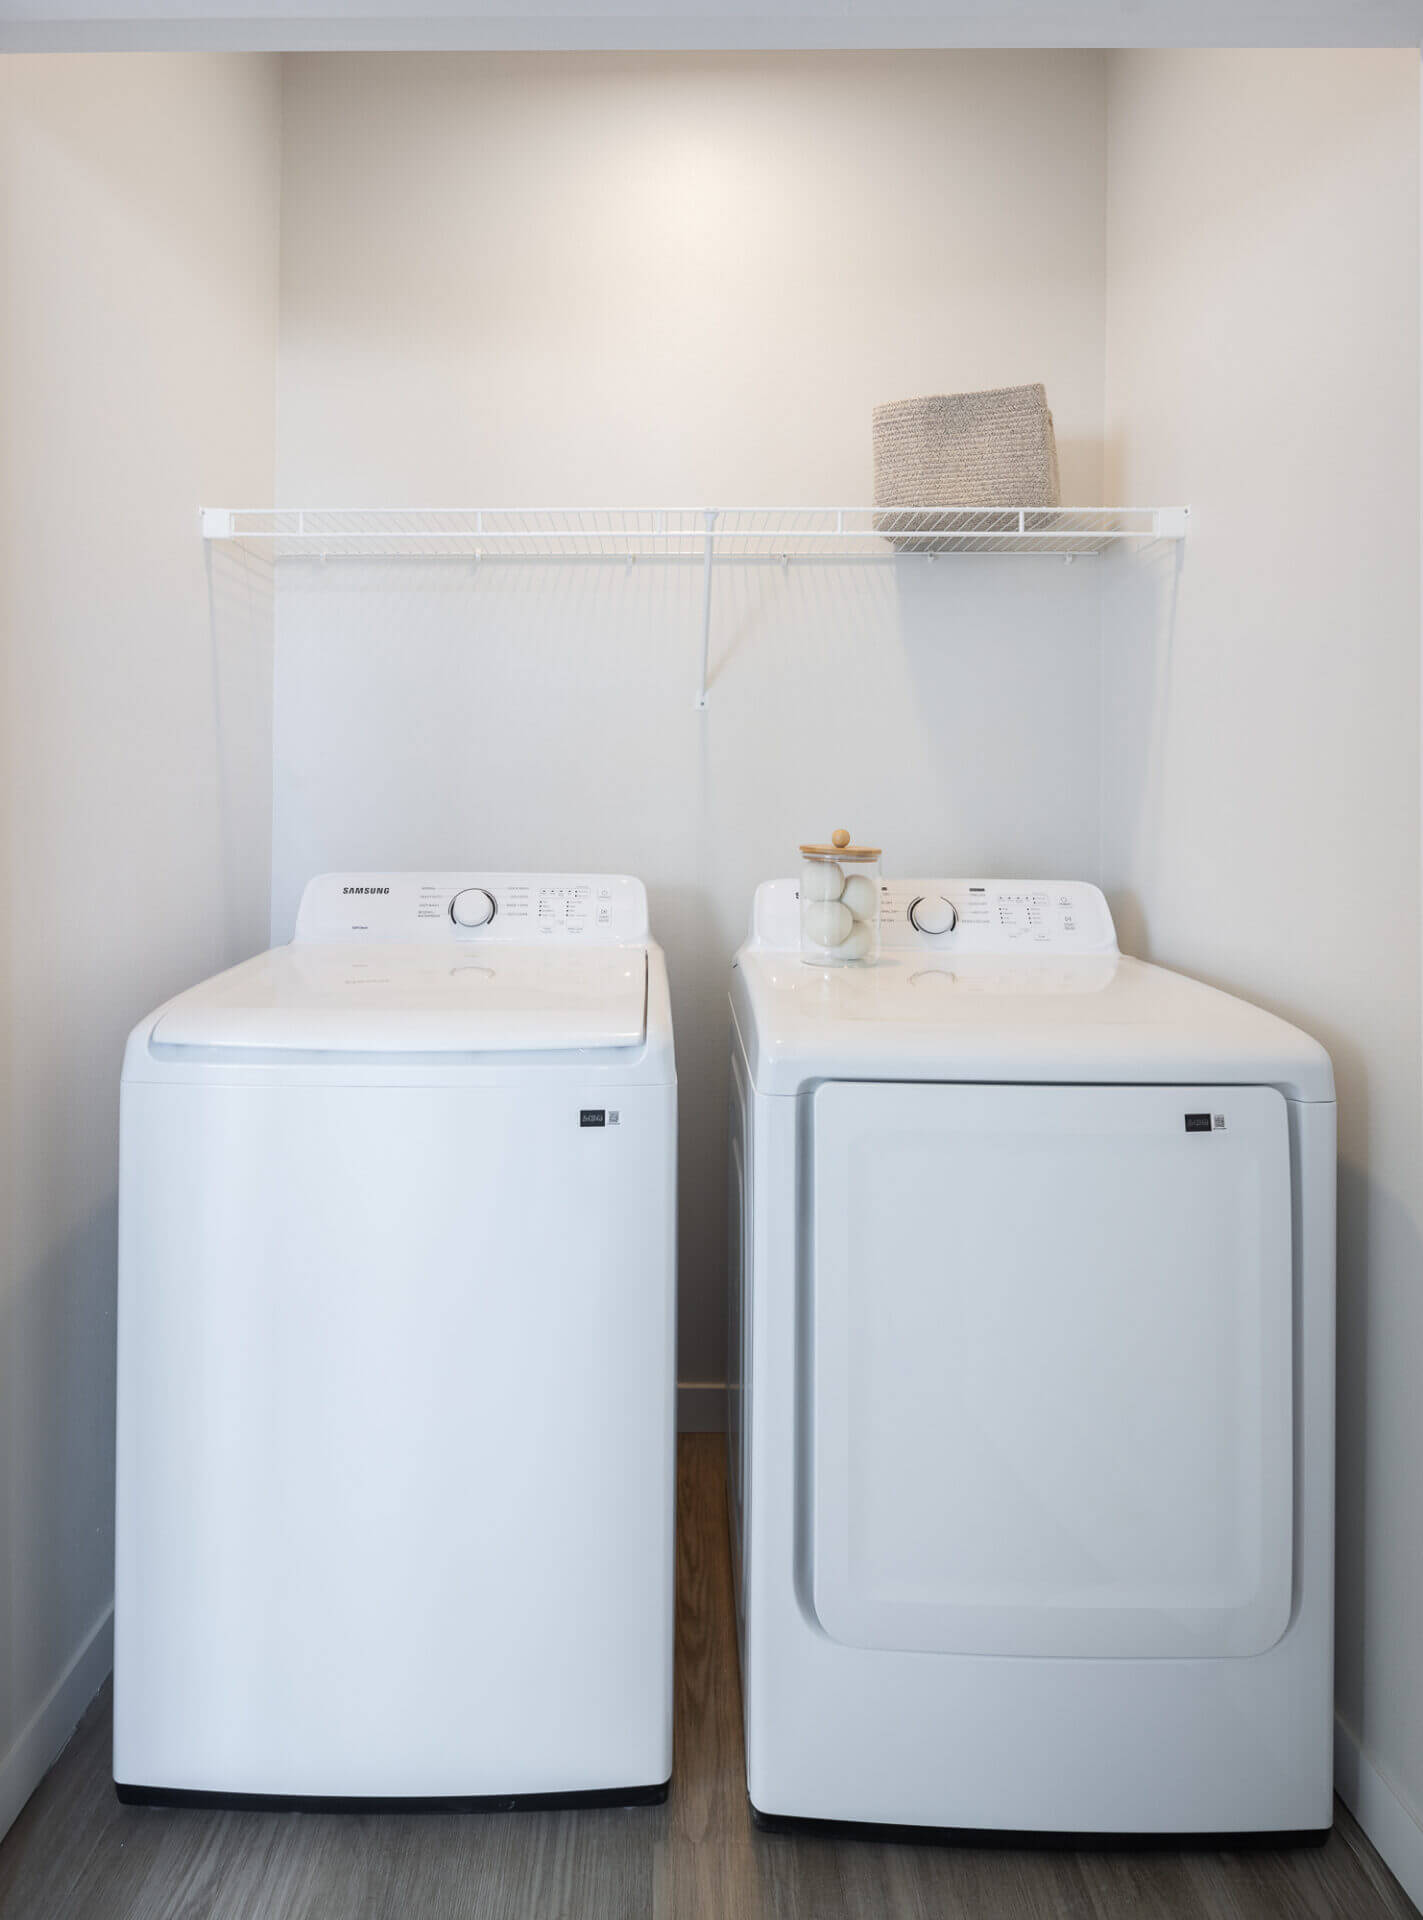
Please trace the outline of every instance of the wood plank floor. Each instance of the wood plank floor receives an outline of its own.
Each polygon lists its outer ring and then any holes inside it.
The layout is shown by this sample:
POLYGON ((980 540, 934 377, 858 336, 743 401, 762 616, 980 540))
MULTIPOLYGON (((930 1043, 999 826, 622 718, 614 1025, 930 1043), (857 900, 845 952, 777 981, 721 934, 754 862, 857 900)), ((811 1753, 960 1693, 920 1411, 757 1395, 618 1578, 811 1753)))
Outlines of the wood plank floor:
POLYGON ((106 1688, 0 1848, 0 1913, 7 1920, 239 1920, 507 1920, 652 1916, 654 1920, 869 1920, 901 1915, 918 1920, 1036 1920, 1041 1917, 1219 1920, 1402 1920, 1415 1912, 1342 1806, 1327 1846, 1275 1853, 1064 1853, 913 1846, 759 1834, 750 1824, 744 1790, 720 1437, 688 1436, 680 1448, 676 1764, 671 1800, 658 1809, 537 1814, 360 1816, 193 1812, 119 1807, 109 1777, 110 1701, 106 1688))

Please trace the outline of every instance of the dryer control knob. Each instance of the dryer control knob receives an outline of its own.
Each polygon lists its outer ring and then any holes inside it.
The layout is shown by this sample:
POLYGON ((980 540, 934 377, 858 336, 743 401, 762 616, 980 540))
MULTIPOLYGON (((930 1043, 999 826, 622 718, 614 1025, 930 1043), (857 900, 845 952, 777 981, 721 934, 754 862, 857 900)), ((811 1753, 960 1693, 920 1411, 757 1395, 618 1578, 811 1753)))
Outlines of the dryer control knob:
POLYGON ((919 896, 909 905, 908 916, 910 923, 916 930, 932 935, 947 933, 955 928, 958 916, 955 908, 951 902, 941 896, 919 896))
POLYGON ((460 927, 475 928, 485 925, 494 917, 496 906, 493 896, 482 888, 472 888, 461 891, 453 898, 449 909, 452 920, 460 927))

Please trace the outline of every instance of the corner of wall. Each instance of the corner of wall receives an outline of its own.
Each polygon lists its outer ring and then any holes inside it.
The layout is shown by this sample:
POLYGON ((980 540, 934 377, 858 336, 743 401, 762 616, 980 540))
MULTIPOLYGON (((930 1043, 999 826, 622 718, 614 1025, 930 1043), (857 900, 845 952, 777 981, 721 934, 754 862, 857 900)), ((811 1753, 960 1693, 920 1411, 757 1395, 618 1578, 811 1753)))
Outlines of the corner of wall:
POLYGON ((63 1749, 111 1669, 113 1648, 113 1608, 106 1607, 42 1702, 17 1734, 0 1760, 0 1838, 8 1831, 57 1754, 63 1749))
POLYGON ((1423 1910, 1423 1822, 1364 1752, 1355 1733, 1336 1714, 1334 1752, 1335 1785, 1337 1793, 1414 1905, 1423 1910))

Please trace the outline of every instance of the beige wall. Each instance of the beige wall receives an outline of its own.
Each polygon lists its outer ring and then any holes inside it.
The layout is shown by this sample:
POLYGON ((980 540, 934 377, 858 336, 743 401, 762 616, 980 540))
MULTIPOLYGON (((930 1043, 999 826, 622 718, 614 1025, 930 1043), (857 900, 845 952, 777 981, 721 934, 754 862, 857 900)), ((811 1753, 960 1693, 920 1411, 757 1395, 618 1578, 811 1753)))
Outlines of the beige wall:
POLYGON ((1423 1514, 1418 1471, 1423 1456, 1419 969, 1419 549, 1418 54, 1115 54, 1108 65, 1107 484, 1110 499, 1189 499, 1194 525, 1178 580, 1170 561, 1150 557, 1110 575, 1105 621, 1103 869, 1126 944, 1270 1006, 1317 1036, 1334 1057, 1340 1109, 1338 1675, 1340 1716, 1416 1822, 1423 1809, 1423 1514))
POLYGON ((8 57, 0 60, 0 867, 4 907, 0 1220, 0 1832, 9 1823, 107 1669, 111 1588, 117 1075, 129 1025, 170 992, 264 943, 269 878, 271 621, 269 588, 219 565, 208 581, 195 520, 200 500, 265 495, 272 484, 280 118, 280 62, 264 56, 8 57))
POLYGON ((864 501, 870 492, 869 412, 876 400, 941 389, 1044 379, 1056 410, 1066 500, 1094 500, 1101 482, 1103 55, 290 57, 286 64, 279 470, 284 497, 345 503, 712 505, 864 501))
MULTIPOLYGON (((871 494, 870 413, 874 401, 929 390, 1044 379, 1056 410, 1066 498, 1092 501, 1101 486, 1103 58, 1095 54, 859 57, 291 59, 286 70, 278 500, 299 504, 735 505, 860 503, 871 494)), ((928 570, 919 560, 891 569, 725 570, 716 582, 710 708, 693 713, 701 579, 657 567, 441 569, 418 590, 409 568, 292 568, 279 593, 273 933, 287 938, 301 884, 314 870, 343 865, 609 867, 644 877, 673 981, 681 1092, 681 1379, 722 1379, 726 983, 756 881, 793 866, 797 842, 843 823, 883 844, 897 870, 1082 870, 1096 859, 1098 619, 1091 569, 990 560, 928 570)))

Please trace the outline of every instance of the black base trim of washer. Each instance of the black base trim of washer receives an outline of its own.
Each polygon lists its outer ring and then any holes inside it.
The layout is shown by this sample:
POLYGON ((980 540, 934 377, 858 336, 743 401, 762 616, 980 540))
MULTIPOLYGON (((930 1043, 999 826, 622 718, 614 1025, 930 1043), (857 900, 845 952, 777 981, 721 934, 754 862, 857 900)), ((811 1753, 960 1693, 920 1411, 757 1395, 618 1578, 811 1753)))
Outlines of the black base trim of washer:
POLYGON ((884 1843, 1028 1850, 1127 1851, 1252 1851, 1321 1846, 1330 1838, 1333 1827, 1272 1831, 1131 1833, 957 1828, 833 1820, 765 1813, 748 1800, 753 1823, 762 1832, 792 1836, 859 1839, 884 1843))
POLYGON ((248 1811, 333 1813, 436 1812, 464 1813, 642 1807, 660 1805, 668 1799, 671 1778, 659 1784, 581 1791, 503 1795, 417 1797, 292 1795, 222 1792, 144 1786, 114 1781, 118 1801, 127 1805, 248 1811))

